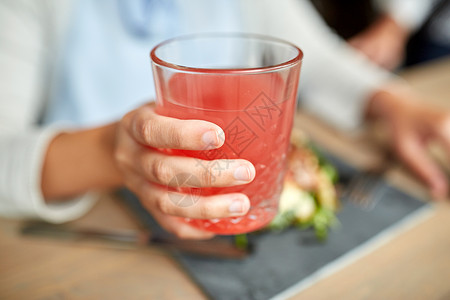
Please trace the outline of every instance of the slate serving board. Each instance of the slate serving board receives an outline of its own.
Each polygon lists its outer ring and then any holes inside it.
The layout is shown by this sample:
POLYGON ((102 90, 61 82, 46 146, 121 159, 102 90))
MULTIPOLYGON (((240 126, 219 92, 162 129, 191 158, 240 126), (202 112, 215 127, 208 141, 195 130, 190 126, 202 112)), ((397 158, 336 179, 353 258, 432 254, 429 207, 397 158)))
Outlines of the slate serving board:
MULTIPOLYGON (((368 210, 343 198, 341 209, 338 214, 340 225, 331 232, 326 242, 319 242, 311 230, 302 231, 292 229, 279 233, 261 233, 248 236, 254 248, 252 255, 242 260, 217 259, 200 257, 181 253, 173 253, 175 257, 209 298, 222 300, 233 299, 283 299, 300 291, 322 277, 369 251, 389 236, 396 233, 402 224, 414 224, 422 216, 431 210, 431 206, 396 189, 380 179, 374 195, 374 208, 368 210)), ((133 210, 141 221, 152 230, 160 234, 165 233, 140 205, 138 200, 129 192, 122 191, 123 199, 133 210)), ((358 171, 333 156, 326 155, 338 169, 340 176, 340 183, 344 186, 354 176, 358 176, 358 171)))

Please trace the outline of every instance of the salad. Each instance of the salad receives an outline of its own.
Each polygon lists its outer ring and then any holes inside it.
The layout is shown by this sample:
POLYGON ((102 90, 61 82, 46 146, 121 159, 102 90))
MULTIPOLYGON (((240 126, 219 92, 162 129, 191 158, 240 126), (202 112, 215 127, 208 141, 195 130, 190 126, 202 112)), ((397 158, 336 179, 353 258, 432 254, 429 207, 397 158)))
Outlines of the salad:
MULTIPOLYGON (((337 181, 338 175, 334 166, 329 163, 311 143, 303 132, 294 129, 291 138, 291 146, 288 155, 288 167, 284 182, 284 186, 280 199, 278 213, 267 227, 262 230, 279 231, 295 226, 301 229, 312 228, 319 239, 326 239, 329 229, 337 224, 336 212, 339 206, 335 185, 337 181)), ((235 236, 236 245, 240 247, 247 247, 247 235, 244 234, 235 236)))

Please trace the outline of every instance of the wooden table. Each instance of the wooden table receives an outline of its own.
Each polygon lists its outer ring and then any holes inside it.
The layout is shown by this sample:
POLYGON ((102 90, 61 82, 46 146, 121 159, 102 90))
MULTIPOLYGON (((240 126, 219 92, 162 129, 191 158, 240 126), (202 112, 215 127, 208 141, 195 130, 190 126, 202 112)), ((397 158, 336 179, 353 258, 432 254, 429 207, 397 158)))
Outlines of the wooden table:
MULTIPOLYGON (((106 248, 94 243, 82 242, 64 242, 35 238, 25 238, 17 234, 21 222, 10 220, 0 220, 0 299, 204 299, 203 294, 169 255, 155 248, 131 250, 106 248)), ((315 284, 292 299, 450 299, 450 205, 446 203, 437 204, 434 215, 375 251, 327 278, 315 284)), ((353 137, 343 136, 306 115, 300 115, 296 126, 302 126, 319 141, 328 145, 344 157, 351 157, 354 164, 363 165, 377 158, 376 147, 365 137, 353 137)), ((403 75, 417 90, 438 103, 450 107, 450 59, 406 71, 403 75)), ((138 228, 137 224, 116 199, 105 195, 92 211, 81 219, 74 222, 74 226, 88 226, 100 228, 138 228)), ((388 177, 393 182, 421 196, 426 195, 423 187, 401 169, 397 168, 389 172, 388 177)))

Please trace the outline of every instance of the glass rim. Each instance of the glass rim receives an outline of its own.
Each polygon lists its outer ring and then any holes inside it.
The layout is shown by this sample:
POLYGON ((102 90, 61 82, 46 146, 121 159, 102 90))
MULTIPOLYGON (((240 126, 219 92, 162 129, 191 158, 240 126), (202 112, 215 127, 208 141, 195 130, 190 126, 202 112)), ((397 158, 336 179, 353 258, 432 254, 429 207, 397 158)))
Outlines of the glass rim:
POLYGON ((190 34, 178 36, 164 41, 156 45, 150 52, 150 58, 154 64, 176 70, 193 73, 216 73, 220 74, 235 73, 264 73, 278 70, 290 67, 302 62, 304 56, 303 52, 299 47, 292 43, 282 39, 262 34, 244 33, 200 33, 196 34, 190 34), (237 38, 244 38, 265 41, 270 41, 282 44, 291 47, 297 51, 297 54, 293 58, 278 64, 276 64, 264 67, 246 68, 225 68, 221 69, 217 68, 201 68, 185 66, 165 61, 157 56, 156 52, 159 48, 176 41, 193 39, 198 38, 209 38, 207 37, 216 38, 224 38, 228 37, 237 38))

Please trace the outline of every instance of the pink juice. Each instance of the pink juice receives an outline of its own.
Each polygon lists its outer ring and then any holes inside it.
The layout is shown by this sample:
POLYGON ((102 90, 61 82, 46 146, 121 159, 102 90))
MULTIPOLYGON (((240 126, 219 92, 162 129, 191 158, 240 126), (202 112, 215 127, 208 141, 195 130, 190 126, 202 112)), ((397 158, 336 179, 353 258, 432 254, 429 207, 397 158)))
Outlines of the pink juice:
MULTIPOLYGON (((204 196, 237 192, 246 194, 251 202, 251 209, 246 216, 217 219, 183 219, 193 226, 220 234, 234 234, 254 231, 268 224, 276 214, 284 177, 286 153, 288 149, 295 108, 298 78, 298 72, 285 73, 287 78, 282 78, 283 73, 268 72, 256 74, 175 74, 167 82, 167 86, 158 89, 157 113, 163 115, 181 119, 197 119, 210 121, 220 126, 225 131, 225 143, 220 149, 198 151, 178 150, 163 150, 172 155, 195 157, 210 162, 214 159, 228 159, 241 158, 252 162, 256 169, 256 177, 252 183, 232 187, 195 189, 191 188, 178 188, 177 190, 190 193, 198 193, 204 196)), ((199 167, 205 167, 205 163, 199 160, 199 167)))

